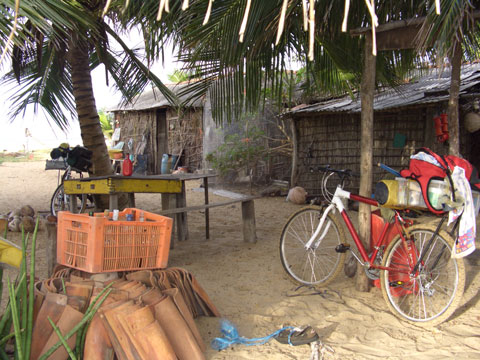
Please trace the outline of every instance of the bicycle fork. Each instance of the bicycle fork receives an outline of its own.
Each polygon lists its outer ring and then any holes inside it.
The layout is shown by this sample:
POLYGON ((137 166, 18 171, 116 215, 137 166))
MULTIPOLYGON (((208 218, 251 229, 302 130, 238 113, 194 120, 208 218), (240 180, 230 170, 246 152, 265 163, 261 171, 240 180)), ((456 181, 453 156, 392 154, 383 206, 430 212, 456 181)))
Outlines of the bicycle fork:
POLYGON ((350 194, 349 192, 345 191, 339 186, 336 190, 330 205, 326 208, 315 231, 311 237, 304 246, 306 250, 314 249, 318 247, 330 228, 331 222, 328 222, 324 228, 325 221, 329 213, 333 210, 337 209, 341 214, 344 210, 344 206, 340 198, 349 198, 350 194), (313 247, 312 246, 313 243, 315 243, 313 247))
POLYGON ((307 242, 305 245, 305 249, 308 250, 312 249, 312 245, 315 241, 315 244, 313 248, 317 248, 320 244, 323 239, 328 232, 329 228, 331 224, 330 222, 326 225, 322 232, 322 228, 323 228, 325 221, 328 215, 333 208, 335 208, 335 204, 331 203, 325 210, 315 231, 311 237, 307 242), (320 231, 321 232, 323 233, 321 234, 319 238, 320 231))

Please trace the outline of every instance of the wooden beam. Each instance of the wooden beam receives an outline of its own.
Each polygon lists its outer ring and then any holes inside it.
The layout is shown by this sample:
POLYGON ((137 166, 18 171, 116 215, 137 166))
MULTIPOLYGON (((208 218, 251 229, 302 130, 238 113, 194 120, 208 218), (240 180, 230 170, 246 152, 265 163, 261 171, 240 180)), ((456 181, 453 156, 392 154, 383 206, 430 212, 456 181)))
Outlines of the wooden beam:
MULTIPOLYGON (((415 18, 403 20, 394 21, 379 25, 376 29, 376 33, 378 34, 385 31, 397 30, 401 30, 403 28, 411 26, 422 26, 426 18, 424 17, 418 17, 420 18, 415 18)), ((363 28, 358 28, 350 30, 350 35, 354 36, 358 36, 363 35, 371 31, 371 27, 361 27, 363 28)))
POLYGON ((381 32, 376 35, 377 49, 380 51, 406 49, 413 49, 417 47, 417 43, 416 41, 419 33, 421 29, 421 25, 412 25, 404 28, 400 30, 398 29, 394 29, 386 31, 381 32))
MULTIPOLYGON (((396 30, 400 30, 403 28, 411 26, 422 26, 425 21, 426 17, 416 17, 418 18, 413 18, 401 20, 394 21, 379 25, 376 29, 377 34, 385 31, 396 30)), ((363 28, 358 28, 350 30, 350 34, 353 36, 359 36, 369 32, 371 32, 371 27, 361 27, 363 28)), ((475 20, 480 19, 480 10, 472 11, 471 17, 475 20)))
MULTIPOLYGON (((416 47, 415 40, 427 17, 419 17, 403 20, 394 21, 379 25, 376 29, 376 41, 378 50, 389 50, 412 49, 416 47)), ((371 27, 364 27, 350 30, 350 35, 355 36, 360 36, 371 32, 371 27)), ((471 17, 474 21, 480 19, 480 10, 472 12, 471 17)))

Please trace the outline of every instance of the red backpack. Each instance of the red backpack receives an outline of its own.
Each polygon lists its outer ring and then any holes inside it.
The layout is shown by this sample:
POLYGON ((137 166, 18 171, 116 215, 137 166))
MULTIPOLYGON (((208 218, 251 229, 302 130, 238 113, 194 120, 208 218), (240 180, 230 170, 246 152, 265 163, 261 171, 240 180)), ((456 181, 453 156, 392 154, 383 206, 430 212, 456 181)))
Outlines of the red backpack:
POLYGON ((470 182, 472 189, 480 190, 480 182, 477 171, 467 160, 451 155, 442 156, 427 148, 419 148, 415 154, 424 153, 431 156, 436 160, 438 164, 434 164, 430 162, 419 159, 410 159, 409 168, 399 171, 402 177, 413 179, 417 181, 420 185, 423 197, 428 209, 435 214, 441 214, 445 211, 436 209, 433 207, 429 200, 427 190, 431 180, 442 180, 448 177, 453 190, 453 183, 450 174, 454 170, 455 166, 459 166, 465 170, 465 176, 470 182))

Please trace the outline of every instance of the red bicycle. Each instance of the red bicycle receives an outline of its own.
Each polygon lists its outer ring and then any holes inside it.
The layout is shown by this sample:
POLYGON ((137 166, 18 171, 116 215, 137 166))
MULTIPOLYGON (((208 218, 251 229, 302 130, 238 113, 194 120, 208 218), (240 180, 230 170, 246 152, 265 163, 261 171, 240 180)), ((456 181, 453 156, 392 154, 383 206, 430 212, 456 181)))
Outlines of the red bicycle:
POLYGON ((436 227, 425 224, 411 225, 411 221, 404 219, 400 210, 393 210, 391 219, 386 222, 377 239, 373 239, 372 253, 368 253, 348 215, 342 199, 348 199, 378 207, 377 201, 343 190, 343 184, 352 174, 347 170, 336 170, 328 167, 321 169, 325 172, 321 190, 329 202, 322 206, 307 206, 294 213, 287 221, 282 232, 280 242, 280 255, 283 267, 291 278, 298 283, 313 286, 324 286, 332 282, 341 271, 344 265, 347 251, 351 251, 356 260, 362 264, 369 278, 380 279, 382 293, 390 310, 399 318, 420 325, 436 325, 448 319, 458 306, 463 295, 465 283, 465 267, 463 259, 452 258, 451 254, 454 241, 452 235, 441 229, 445 216, 436 227), (329 177, 336 173, 342 178, 332 197, 326 186, 329 177), (356 250, 352 250, 346 238, 340 219, 342 219, 355 244, 356 250), (393 231, 397 235, 392 238, 388 235, 393 231))

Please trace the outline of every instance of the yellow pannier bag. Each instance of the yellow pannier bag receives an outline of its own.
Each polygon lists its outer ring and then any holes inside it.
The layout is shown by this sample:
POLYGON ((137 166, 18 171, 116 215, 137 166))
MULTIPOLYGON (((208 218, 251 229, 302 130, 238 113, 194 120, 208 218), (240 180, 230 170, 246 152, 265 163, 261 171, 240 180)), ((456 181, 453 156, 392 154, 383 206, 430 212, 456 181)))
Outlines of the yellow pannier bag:
POLYGON ((2 237, 0 237, 0 262, 19 268, 22 261, 22 251, 14 244, 8 241, 2 237))

